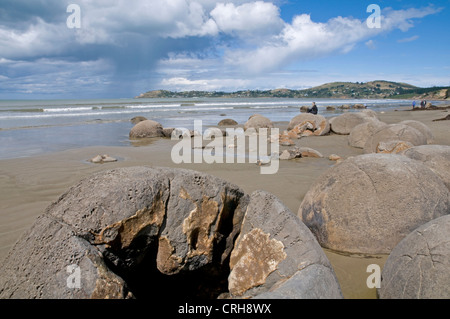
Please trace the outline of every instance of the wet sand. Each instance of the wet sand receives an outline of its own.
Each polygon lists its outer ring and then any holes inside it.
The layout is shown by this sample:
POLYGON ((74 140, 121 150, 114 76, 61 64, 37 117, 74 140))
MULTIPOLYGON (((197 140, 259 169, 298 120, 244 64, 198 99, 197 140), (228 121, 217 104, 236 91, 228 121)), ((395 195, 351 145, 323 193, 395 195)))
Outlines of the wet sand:
MULTIPOLYGON (((33 223, 36 217, 44 212, 45 208, 79 180, 101 170, 133 166, 159 166, 191 169, 215 175, 239 186, 248 193, 258 190, 264 190, 274 194, 296 215, 304 196, 314 181, 336 163, 327 159, 330 154, 339 154, 343 159, 362 154, 363 150, 348 146, 348 136, 331 134, 327 136, 302 138, 296 141, 296 145, 314 148, 323 154, 324 158, 305 158, 288 161, 280 161, 279 173, 272 175, 261 175, 259 166, 251 163, 241 164, 174 164, 171 159, 170 151, 177 142, 166 139, 150 139, 138 146, 122 147, 91 147, 71 150, 32 157, 0 161, 0 262, 4 259, 10 248, 33 223), (119 159, 118 163, 92 164, 88 160, 99 154, 107 154, 119 159)), ((382 268, 388 256, 352 256, 324 250, 335 270, 345 298, 376 298, 376 290, 367 288, 366 281, 370 273, 366 272, 368 264, 377 264, 382 268)), ((397 123, 403 120, 419 120, 429 126, 435 137, 435 144, 450 145, 450 121, 432 121, 448 115, 448 110, 411 112, 402 110, 378 114, 380 120, 388 124, 397 123)), ((282 129, 286 127, 288 123, 275 123, 282 129)), ((281 152, 289 147, 279 147, 281 152)))

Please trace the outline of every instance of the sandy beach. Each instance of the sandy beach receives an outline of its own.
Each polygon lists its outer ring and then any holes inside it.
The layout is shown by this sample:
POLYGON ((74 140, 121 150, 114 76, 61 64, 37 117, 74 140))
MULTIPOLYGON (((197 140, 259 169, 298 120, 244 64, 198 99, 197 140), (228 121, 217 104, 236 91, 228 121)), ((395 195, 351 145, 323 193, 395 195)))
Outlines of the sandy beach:
MULTIPOLYGON (((120 167, 141 166, 156 166, 185 168, 208 173, 240 186, 245 192, 250 193, 256 190, 264 190, 277 196, 295 215, 305 194, 318 177, 336 163, 328 159, 329 155, 336 154, 345 159, 352 156, 363 154, 363 150, 348 146, 348 136, 331 134, 326 136, 306 137, 295 141, 297 146, 310 147, 322 153, 325 158, 304 158, 287 161, 281 161, 278 173, 274 175, 260 175, 260 166, 253 164, 174 164, 171 159, 170 151, 176 142, 169 139, 152 139, 135 146, 119 147, 89 147, 25 158, 0 160, 0 262, 4 259, 9 250, 20 237, 33 223, 36 217, 44 212, 45 208, 78 181, 96 172, 120 167), (88 160, 99 154, 107 154, 118 159, 116 163, 92 164, 88 160)), ((366 285, 367 273, 367 266, 374 263, 383 266, 387 256, 351 256, 325 250, 334 268, 345 298, 376 298, 375 289, 368 289, 366 285)), ((450 121, 433 121, 447 116, 449 110, 417 111, 397 110, 378 114, 379 119, 388 124, 397 123, 404 120, 418 120, 427 125, 434 134, 434 144, 450 145, 450 121)), ((276 122, 281 131, 286 128, 288 123, 276 122)), ((280 146, 280 151, 289 148, 280 146)))

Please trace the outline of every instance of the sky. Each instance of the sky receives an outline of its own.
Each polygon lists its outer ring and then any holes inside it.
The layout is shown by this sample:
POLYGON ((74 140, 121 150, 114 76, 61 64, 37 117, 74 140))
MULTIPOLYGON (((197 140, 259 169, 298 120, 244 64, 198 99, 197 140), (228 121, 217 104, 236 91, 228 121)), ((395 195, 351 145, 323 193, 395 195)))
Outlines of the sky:
POLYGON ((336 1, 286 0, 264 1, 229 0, 217 1, 201 0, 0 0, 0 99, 62 99, 131 98, 147 91, 161 89, 176 91, 198 90, 209 91, 265 90, 278 88, 301 89, 337 81, 364 82, 379 80, 403 82, 421 87, 450 86, 450 0, 407 1, 399 0, 346 0, 336 1))

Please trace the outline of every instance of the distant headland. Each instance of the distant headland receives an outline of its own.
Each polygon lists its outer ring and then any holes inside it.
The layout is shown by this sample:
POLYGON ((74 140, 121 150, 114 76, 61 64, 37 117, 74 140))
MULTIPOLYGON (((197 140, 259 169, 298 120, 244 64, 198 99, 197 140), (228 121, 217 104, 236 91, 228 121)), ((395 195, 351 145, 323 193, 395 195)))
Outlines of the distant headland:
POLYGON ((184 98, 205 97, 228 98, 258 98, 262 97, 281 98, 322 98, 345 99, 401 99, 450 100, 450 87, 435 87, 423 88, 404 83, 385 81, 373 81, 369 82, 334 82, 325 84, 311 88, 299 90, 286 89, 260 90, 245 90, 233 92, 209 91, 190 91, 176 92, 165 90, 155 90, 140 94, 134 98, 184 98))

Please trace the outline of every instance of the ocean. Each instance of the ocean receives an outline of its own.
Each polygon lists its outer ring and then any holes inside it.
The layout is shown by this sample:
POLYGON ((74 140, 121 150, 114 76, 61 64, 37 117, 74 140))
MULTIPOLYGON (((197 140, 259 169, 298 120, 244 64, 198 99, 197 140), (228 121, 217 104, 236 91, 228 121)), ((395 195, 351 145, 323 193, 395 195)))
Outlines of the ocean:
MULTIPOLYGON (((131 146, 128 134, 133 125, 130 120, 137 115, 160 122, 165 127, 171 127, 193 129, 194 120, 202 120, 204 129, 216 125, 222 119, 231 118, 241 124, 245 123, 251 115, 256 113, 266 116, 275 122, 288 121, 300 113, 299 108, 303 106, 311 106, 313 99, 250 98, 191 98, 187 99, 173 98, 163 99, 113 99, 91 100, 46 100, 0 101, 0 159, 12 159, 89 146, 131 146)), ((365 104, 368 108, 378 112, 392 110, 396 108, 411 107, 412 102, 405 100, 349 100, 315 99, 320 114, 328 118, 341 114, 344 110, 327 111, 325 106, 339 106, 347 104, 365 104)))

